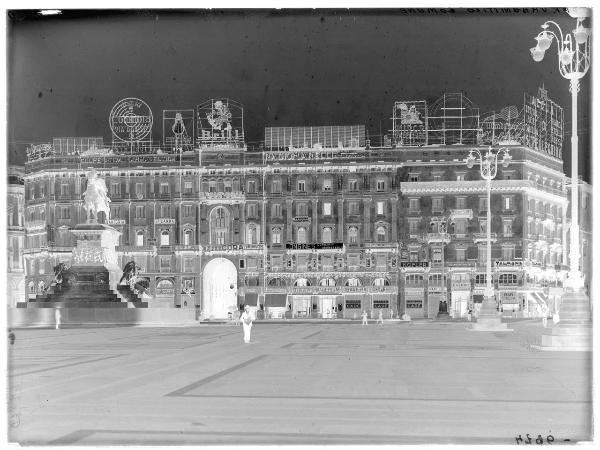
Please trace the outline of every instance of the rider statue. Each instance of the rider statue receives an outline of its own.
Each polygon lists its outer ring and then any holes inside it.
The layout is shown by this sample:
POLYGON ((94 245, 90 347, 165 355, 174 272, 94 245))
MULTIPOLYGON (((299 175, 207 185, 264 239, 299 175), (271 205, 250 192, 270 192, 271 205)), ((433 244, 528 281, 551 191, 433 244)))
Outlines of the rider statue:
POLYGON ((110 200, 107 195, 107 188, 104 180, 98 177, 94 168, 93 167, 87 177, 87 188, 84 194, 84 210, 86 210, 88 222, 97 222, 98 214, 102 210, 108 220, 110 211, 109 204, 110 200))

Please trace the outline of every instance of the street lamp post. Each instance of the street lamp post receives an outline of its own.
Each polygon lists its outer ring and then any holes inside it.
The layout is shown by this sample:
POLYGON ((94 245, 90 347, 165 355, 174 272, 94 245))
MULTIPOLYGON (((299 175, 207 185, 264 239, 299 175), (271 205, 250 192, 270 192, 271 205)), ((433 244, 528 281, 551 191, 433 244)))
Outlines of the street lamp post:
POLYGON ((562 76, 570 81, 570 89, 572 101, 571 166, 571 216, 569 262, 570 266, 567 280, 563 283, 564 290, 560 314, 562 320, 542 335, 542 350, 591 350, 591 321, 590 304, 584 289, 584 282, 579 262, 580 258, 579 206, 578 187, 579 182, 578 165, 577 98, 580 87, 580 80, 589 71, 591 54, 591 30, 582 24, 590 14, 589 8, 569 8, 569 14, 577 20, 576 27, 571 33, 563 34, 562 30, 556 22, 548 21, 541 25, 543 31, 536 36, 537 45, 529 50, 535 62, 541 61, 555 39, 557 44, 559 70, 562 76))
POLYGON ((494 297, 494 291, 492 279, 491 260, 491 181, 497 176, 498 158, 503 153, 502 165, 507 168, 512 158, 507 148, 498 149, 494 154, 490 146, 485 154, 476 149, 472 149, 466 159, 467 167, 472 168, 478 158, 479 160, 481 177, 486 180, 487 206, 486 235, 486 287, 484 293, 484 298, 477 323, 473 325, 472 329, 480 331, 491 331, 506 330, 506 324, 502 324, 501 320, 496 311, 496 303, 494 297))
POLYGON ((577 98, 580 87, 580 80, 587 72, 590 66, 591 50, 590 46, 591 30, 583 26, 583 22, 589 13, 586 8, 571 8, 569 12, 577 19, 577 25, 571 34, 564 34, 558 24, 553 21, 547 21, 541 26, 543 30, 536 38, 537 43, 536 47, 529 49, 535 62, 543 60, 546 51, 550 48, 553 38, 557 43, 559 70, 562 76, 570 81, 570 90, 572 98, 571 168, 571 216, 569 260, 570 268, 566 285, 574 290, 583 289, 583 278, 579 268, 580 250, 579 244, 578 195, 578 144, 577 121, 577 98))

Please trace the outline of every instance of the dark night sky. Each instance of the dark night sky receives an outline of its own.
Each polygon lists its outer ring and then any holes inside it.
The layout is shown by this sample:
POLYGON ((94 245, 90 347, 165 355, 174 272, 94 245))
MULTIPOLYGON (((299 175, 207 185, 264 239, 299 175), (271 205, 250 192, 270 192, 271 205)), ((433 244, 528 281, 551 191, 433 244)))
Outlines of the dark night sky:
MULTIPOLYGON (((10 163, 22 163, 26 143, 47 142, 58 136, 102 136, 109 142, 108 116, 113 105, 123 97, 138 97, 148 102, 155 116, 154 137, 159 140, 161 109, 191 108, 209 98, 228 97, 243 103, 246 136, 251 145, 262 139, 265 126, 365 124, 375 144, 381 131, 390 130, 392 106, 395 100, 435 100, 445 92, 464 91, 483 113, 513 104, 522 107, 524 91, 534 95, 543 82, 551 98, 565 108, 565 143, 562 148, 569 171, 571 99, 567 82, 558 72, 555 42, 542 63, 534 63, 529 52, 542 23, 549 18, 558 22, 565 32, 574 29, 575 19, 555 10, 510 14, 457 11, 451 15, 385 10, 223 11, 69 11, 60 16, 39 17, 30 12, 9 11, 8 30, 8 134, 10 163)), ((591 73, 581 83, 579 120, 582 176, 590 180, 589 137, 589 107, 591 73)))

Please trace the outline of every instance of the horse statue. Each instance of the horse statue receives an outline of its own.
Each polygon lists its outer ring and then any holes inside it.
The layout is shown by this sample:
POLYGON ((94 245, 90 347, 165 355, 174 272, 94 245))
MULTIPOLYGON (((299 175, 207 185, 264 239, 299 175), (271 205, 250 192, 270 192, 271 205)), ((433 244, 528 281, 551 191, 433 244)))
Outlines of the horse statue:
POLYGON ((107 220, 109 218, 110 210, 109 206, 110 200, 107 194, 107 188, 104 180, 98 177, 93 167, 87 177, 87 187, 84 195, 84 209, 86 212, 88 221, 97 221, 98 213, 102 211, 105 213, 107 220))

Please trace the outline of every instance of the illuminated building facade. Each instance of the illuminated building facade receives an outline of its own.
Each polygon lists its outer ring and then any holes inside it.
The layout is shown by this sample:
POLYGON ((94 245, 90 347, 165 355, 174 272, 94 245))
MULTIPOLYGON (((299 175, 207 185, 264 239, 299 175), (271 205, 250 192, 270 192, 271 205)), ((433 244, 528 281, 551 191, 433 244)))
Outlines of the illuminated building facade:
MULTIPOLYGON (((266 128, 264 148, 248 149, 244 143, 243 110, 240 104, 227 99, 211 100, 191 110, 163 111, 163 129, 172 134, 158 146, 144 141, 142 133, 127 142, 127 130, 113 130, 113 145, 105 145, 100 138, 65 138, 31 148, 25 174, 27 295, 38 295, 58 261, 69 262, 75 241, 69 230, 86 219, 81 203, 88 169, 92 167, 106 180, 112 207, 106 222, 122 233, 118 250, 121 266, 134 259, 151 285, 149 307, 196 308, 206 318, 224 318, 247 303, 269 317, 359 318, 364 309, 375 318, 381 310, 386 318, 406 313, 415 318, 433 318, 446 309, 453 318, 463 317, 481 302, 485 285, 486 187, 477 168, 468 169, 464 161, 471 149, 499 143, 510 150, 513 160, 492 182, 492 254, 497 301, 503 313, 536 315, 545 303, 552 309, 566 271, 566 219, 568 200, 562 160, 554 147, 550 152, 534 130, 523 125, 532 110, 505 114, 515 125, 501 124, 505 133, 514 130, 512 139, 499 142, 485 133, 478 110, 461 94, 446 94, 429 109, 425 101, 394 103, 392 134, 378 147, 370 145, 363 126, 266 128), (530 145, 521 145, 518 133, 529 138, 530 145)), ((562 119, 562 112, 552 108, 551 120, 562 119)), ((555 133, 562 133, 562 123, 554 123, 555 133)), ((145 126, 153 120, 138 121, 145 126)))
POLYGON ((12 166, 8 168, 7 207, 7 307, 15 307, 17 303, 23 301, 25 294, 25 276, 23 255, 23 251, 25 247, 25 235, 24 212, 25 207, 24 184, 24 173, 23 168, 12 166))

